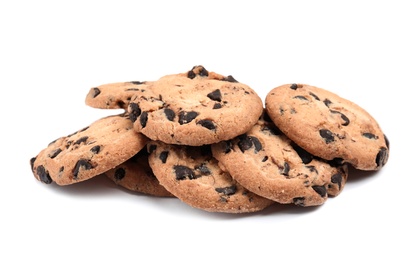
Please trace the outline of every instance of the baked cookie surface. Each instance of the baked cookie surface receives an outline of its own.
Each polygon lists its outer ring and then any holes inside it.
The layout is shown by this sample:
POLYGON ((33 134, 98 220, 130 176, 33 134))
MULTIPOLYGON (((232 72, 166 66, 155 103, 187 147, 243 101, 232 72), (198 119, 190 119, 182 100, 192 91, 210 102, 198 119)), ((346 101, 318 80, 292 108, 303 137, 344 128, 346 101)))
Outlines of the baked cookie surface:
POLYGON ((136 131, 144 134, 152 140, 158 140, 170 144, 176 144, 196 146, 214 143, 222 140, 226 140, 236 136, 246 131, 258 120, 263 108, 262 101, 255 91, 245 84, 239 83, 231 76, 226 77, 212 72, 208 72, 203 66, 196 66, 191 70, 185 73, 164 76, 151 84, 146 91, 133 97, 129 104, 128 111, 136 131))
POLYGON ((94 108, 105 109, 124 109, 126 110, 129 104, 131 97, 137 94, 144 92, 150 83, 151 82, 132 81, 130 82, 122 82, 112 83, 106 84, 91 88, 87 94, 85 100, 85 104, 89 106, 94 108))
POLYGON ((372 116, 362 108, 354 103, 324 89, 304 84, 287 84, 272 89, 265 98, 265 106, 269 116, 281 131, 301 147, 310 153, 327 160, 335 160, 349 163, 356 168, 362 170, 377 170, 381 168, 387 163, 389 155, 389 142, 378 124, 372 116))
POLYGON ((61 137, 51 143, 45 148, 35 157, 30 160, 34 176, 40 181, 44 183, 49 183, 54 182, 59 185, 68 185, 89 179, 110 169, 122 163, 130 158, 143 148, 146 144, 148 140, 145 136, 134 131, 132 124, 128 117, 125 114, 109 116, 97 120, 87 127, 67 136, 61 137))
POLYGON ((273 201, 267 199, 257 195, 249 191, 235 181, 228 173, 223 171, 219 168, 218 163, 212 156, 210 149, 210 145, 202 146, 188 146, 167 144, 157 141, 152 141, 147 145, 150 152, 149 159, 149 163, 155 175, 163 186, 182 201, 191 206, 200 209, 212 212, 235 213, 242 213, 259 211, 274 203, 273 201))
POLYGON ((164 188, 159 182, 149 165, 148 158, 148 154, 146 149, 143 149, 134 156, 123 163, 111 169, 104 174, 115 183, 120 186, 125 188, 128 190, 142 193, 155 196, 164 197, 173 197, 173 195, 164 188))
POLYGON ((231 140, 225 141, 212 145, 213 156, 219 161, 219 166, 228 173, 245 188, 259 195, 283 204, 295 204, 301 206, 314 206, 323 204, 329 196, 336 196, 342 191, 347 179, 348 174, 347 165, 333 166, 316 158, 299 147, 277 129, 274 124, 261 118, 250 131, 231 140))

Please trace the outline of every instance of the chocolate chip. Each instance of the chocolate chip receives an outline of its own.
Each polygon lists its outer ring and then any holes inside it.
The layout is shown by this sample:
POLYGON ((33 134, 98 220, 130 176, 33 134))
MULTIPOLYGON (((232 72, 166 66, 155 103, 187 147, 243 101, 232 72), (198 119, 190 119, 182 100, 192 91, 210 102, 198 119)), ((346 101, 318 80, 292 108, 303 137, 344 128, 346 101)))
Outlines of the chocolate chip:
POLYGON ((294 90, 297 90, 298 86, 298 85, 294 83, 295 84, 291 84, 290 88, 294 90))
POLYGON ((165 107, 164 112, 166 116, 169 121, 173 121, 175 117, 175 113, 172 109, 166 108, 165 107))
POLYGON ((150 153, 151 153, 156 150, 157 146, 158 145, 152 144, 150 146, 149 144, 148 151, 150 153))
POLYGON ((327 129, 323 129, 319 130, 319 133, 322 138, 323 138, 326 143, 327 144, 333 142, 334 142, 334 136, 332 132, 327 129))
POLYGON ((304 164, 306 164, 310 163, 313 159, 313 155, 308 152, 299 146, 295 144, 292 144, 293 149, 295 150, 301 159, 304 164))
POLYGON ((52 180, 50 176, 48 171, 47 171, 43 165, 39 165, 36 172, 39 177, 40 181, 46 184, 48 184, 52 183, 52 180))
POLYGON ((344 123, 341 123, 341 125, 345 126, 349 125, 350 121, 347 116, 346 116, 342 113, 338 111, 332 110, 330 110, 331 113, 336 114, 340 114, 341 119, 343 119, 344 123))
POLYGON ((229 75, 229 76, 223 78, 222 81, 225 81, 233 83, 238 83, 238 82, 233 76, 229 75))
POLYGON ((233 150, 233 145, 231 141, 226 141, 222 143, 225 145, 224 148, 224 153, 227 154, 233 150))
POLYGON ((293 198, 293 203, 298 206, 305 206, 305 198, 303 197, 295 197, 297 198, 293 198))
POLYGON ((130 81, 130 83, 138 85, 144 84, 144 82, 138 81, 130 81))
POLYGON ((93 88, 92 91, 93 91, 92 98, 96 98, 101 92, 99 88, 93 88))
POLYGON ((199 76, 206 77, 210 74, 209 73, 205 68, 201 66, 199 72, 198 71, 199 76))
POLYGON ((30 160, 30 164, 32 172, 34 172, 34 164, 36 160, 37 157, 32 157, 30 160))
POLYGON ((76 164, 73 170, 73 174, 76 179, 78 175, 80 170, 82 169, 85 170, 89 170, 93 168, 93 167, 89 161, 84 159, 80 159, 76 164))
POLYGON ((118 181, 122 180, 125 177, 126 173, 126 172, 124 168, 119 168, 115 170, 114 178, 118 181))
POLYGON ((337 174, 332 175, 331 180, 332 183, 337 184, 338 184, 339 189, 341 189, 342 179, 342 175, 339 173, 335 173, 337 174))
POLYGON ((375 135, 371 133, 362 133, 362 136, 367 138, 370 139, 378 139, 378 136, 375 135))
POLYGON ((322 197, 325 197, 327 195, 327 191, 325 187, 323 186, 312 186, 312 187, 314 190, 315 191, 322 197))
POLYGON ((195 78, 196 74, 192 71, 188 71, 187 77, 191 79, 195 78))
POLYGON ((261 150, 262 150, 262 145, 258 138, 254 137, 255 136, 250 136, 251 139, 253 143, 255 148, 255 152, 257 152, 261 150))
POLYGON ((376 163, 377 167, 381 167, 386 163, 388 156, 388 150, 386 148, 382 147, 379 151, 376 157, 376 163))
POLYGON ((206 176, 210 175, 211 173, 210 169, 204 164, 206 163, 204 163, 200 165, 195 167, 195 169, 200 171, 201 173, 201 175, 206 176))
POLYGON ((49 154, 49 156, 51 159, 55 158, 58 154, 62 152, 62 149, 58 148, 54 150, 49 154))
POLYGON ((89 150, 93 153, 96 154, 98 154, 99 153, 101 148, 100 145, 97 145, 93 147, 89 150))
POLYGON ((130 114, 129 112, 129 117, 132 122, 135 122, 137 119, 141 114, 141 110, 138 105, 137 103, 133 103, 133 102, 129 104, 130 114))
POLYGON ((263 162, 267 161, 269 157, 268 156, 264 156, 263 160, 262 158, 262 162, 263 162))
POLYGON ((286 162, 284 162, 284 166, 281 168, 280 169, 280 174, 285 175, 283 176, 288 176, 290 169, 290 165, 286 162))
POLYGON ((333 103, 328 99, 326 99, 322 102, 328 107, 333 103))
POLYGON ((293 98, 302 100, 307 101, 309 100, 305 97, 301 95, 297 95, 299 96, 294 96, 293 98))
POLYGON ((215 130, 216 128, 215 123, 214 125, 213 121, 207 119, 201 120, 196 123, 210 130, 215 130))
POLYGON ((315 98, 315 99, 319 101, 320 100, 318 96, 311 92, 309 94, 315 98))
POLYGON ((222 108, 222 105, 219 103, 215 103, 213 107, 213 109, 218 109, 222 108))
POLYGON ((176 179, 178 180, 191 179, 189 180, 195 179, 195 173, 189 168, 185 166, 181 165, 176 165, 173 167, 176 175, 176 179))
POLYGON ((160 159, 162 163, 166 163, 169 153, 169 151, 162 151, 159 156, 159 160, 160 159))
POLYGON ((178 121, 181 125, 189 123, 198 116, 198 112, 192 111, 188 112, 182 111, 179 113, 179 117, 178 121))
POLYGON ((228 196, 232 195, 236 193, 237 189, 236 185, 233 185, 231 186, 219 188, 214 189, 219 193, 223 193, 224 195, 228 195, 228 196))
POLYGON ((215 90, 210 93, 206 96, 212 100, 216 101, 221 102, 222 97, 221 94, 220 90, 218 89, 215 90))
POLYGON ((238 146, 243 153, 247 150, 251 148, 253 144, 251 138, 250 139, 247 135, 243 134, 244 135, 240 135, 239 138, 238 146))
POLYGON ((149 112, 145 111, 141 113, 140 119, 140 123, 142 127, 142 128, 146 127, 147 122, 148 118, 148 113, 149 112))
POLYGON ((88 138, 88 136, 83 136, 85 137, 82 137, 77 140, 72 144, 77 145, 78 145, 82 143, 86 143, 86 142, 88 138))

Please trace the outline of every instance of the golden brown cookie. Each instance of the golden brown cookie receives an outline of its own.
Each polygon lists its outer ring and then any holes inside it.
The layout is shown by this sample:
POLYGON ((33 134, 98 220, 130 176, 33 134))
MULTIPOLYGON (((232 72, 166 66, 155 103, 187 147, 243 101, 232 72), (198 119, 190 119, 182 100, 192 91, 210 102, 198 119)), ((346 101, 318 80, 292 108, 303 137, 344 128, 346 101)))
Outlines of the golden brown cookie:
POLYGON ((232 138, 246 131, 254 125, 262 112, 263 104, 257 93, 248 86, 238 82, 231 76, 226 77, 212 72, 208 72, 203 66, 196 66, 191 70, 185 73, 164 76, 149 86, 146 91, 138 94, 131 98, 128 109, 136 131, 142 133, 153 140, 158 140, 166 143, 197 146, 214 143, 232 138))
POLYGON ((59 138, 51 143, 34 157, 30 161, 35 178, 44 183, 51 183, 53 181, 59 185, 68 185, 89 179, 110 169, 122 163, 130 158, 142 149, 146 144, 148 140, 145 136, 134 131, 132 124, 127 115, 123 114, 119 115, 108 116, 95 121, 91 125, 80 130, 70 135, 59 138))
POLYGON ((210 145, 200 146, 190 146, 166 144, 158 141, 151 141, 148 146, 150 152, 149 163, 155 175, 163 186, 178 198, 192 207, 212 212, 235 213, 243 213, 260 211, 275 202, 257 195, 247 190, 232 178, 231 175, 224 171, 218 166, 218 162, 212 156, 210 149, 210 145))
POLYGON ((356 168, 362 170, 377 170, 381 168, 387 163, 389 155, 389 142, 375 119, 364 109, 352 102, 324 89, 304 84, 286 84, 273 89, 266 95, 265 104, 269 116, 282 132, 301 147, 310 153, 327 160, 334 160, 349 163, 356 168))

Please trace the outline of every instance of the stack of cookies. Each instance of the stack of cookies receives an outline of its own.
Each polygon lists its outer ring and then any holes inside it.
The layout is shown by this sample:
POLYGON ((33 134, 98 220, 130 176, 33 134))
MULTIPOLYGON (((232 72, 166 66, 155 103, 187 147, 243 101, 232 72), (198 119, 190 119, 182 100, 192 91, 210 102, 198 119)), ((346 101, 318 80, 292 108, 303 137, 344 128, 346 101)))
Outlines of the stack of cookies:
POLYGON ((267 94, 264 103, 252 88, 235 80, 233 76, 224 76, 207 70, 202 66, 196 66, 184 73, 167 75, 155 81, 113 83, 91 88, 86 97, 86 105, 100 109, 123 109, 124 113, 101 118, 76 132, 53 141, 30 161, 35 179, 47 184, 54 182, 59 185, 70 185, 104 174, 117 184, 129 190, 155 196, 175 197, 193 207, 211 212, 242 213, 259 211, 275 203, 292 204, 304 207, 322 205, 328 198, 338 196, 344 187, 351 167, 366 171, 377 171, 386 164, 389 156, 389 142, 374 118, 359 106, 327 90, 304 84, 289 84, 276 87, 267 94))

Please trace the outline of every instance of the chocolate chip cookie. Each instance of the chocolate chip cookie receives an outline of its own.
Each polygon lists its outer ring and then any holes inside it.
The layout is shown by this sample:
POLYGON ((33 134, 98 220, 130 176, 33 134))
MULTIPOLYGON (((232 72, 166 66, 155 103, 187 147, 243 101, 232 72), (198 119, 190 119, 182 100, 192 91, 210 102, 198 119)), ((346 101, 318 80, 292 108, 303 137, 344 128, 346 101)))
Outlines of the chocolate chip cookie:
POLYGON ((282 132, 306 151, 327 160, 333 160, 349 163, 356 168, 362 170, 377 170, 381 168, 387 163, 389 155, 389 142, 376 120, 365 110, 356 104, 324 89, 304 84, 286 84, 273 89, 266 95, 265 104, 269 116, 282 132))
POLYGON ((35 157, 30 160, 34 177, 40 181, 48 184, 54 182, 59 185, 68 185, 89 179, 97 175, 105 172, 129 159, 145 147, 148 140, 145 136, 134 131, 132 123, 126 114, 108 116, 95 121, 89 126, 67 136, 61 137, 51 143, 45 148, 35 157))
POLYGON ((195 208, 213 212, 238 213, 255 212, 261 210, 275 202, 257 195, 247 190, 232 178, 231 175, 221 169, 218 165, 217 160, 212 157, 210 145, 198 146, 189 146, 168 144, 158 141, 151 141, 148 145, 149 153, 149 163, 155 175, 163 186, 182 201, 195 208))
POLYGON ((185 73, 164 76, 150 85, 147 90, 132 97, 127 108, 136 131, 145 135, 153 140, 158 140, 170 144, 175 144, 197 146, 214 143, 223 140, 230 139, 250 129, 256 122, 262 112, 263 106, 261 99, 253 89, 246 85, 238 82, 231 76, 226 77, 213 72, 209 72, 203 66, 196 66, 191 70, 185 73))
POLYGON ((283 204, 295 204, 301 206, 314 206, 323 204, 329 196, 336 196, 342 191, 348 176, 347 165, 333 165, 319 159, 303 150, 288 138, 269 120, 264 116, 247 132, 231 140, 221 142, 212 145, 213 156, 219 161, 219 166, 233 177, 240 184, 252 192, 259 195, 283 204))
POLYGON ((148 153, 146 149, 143 149, 134 156, 123 163, 111 169, 104 174, 115 183, 120 186, 128 190, 142 193, 154 196, 165 197, 173 197, 173 195, 164 188, 159 182, 149 165, 148 158, 148 153))

